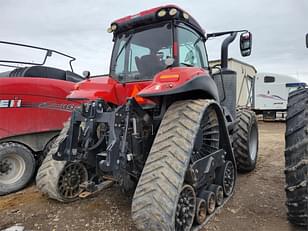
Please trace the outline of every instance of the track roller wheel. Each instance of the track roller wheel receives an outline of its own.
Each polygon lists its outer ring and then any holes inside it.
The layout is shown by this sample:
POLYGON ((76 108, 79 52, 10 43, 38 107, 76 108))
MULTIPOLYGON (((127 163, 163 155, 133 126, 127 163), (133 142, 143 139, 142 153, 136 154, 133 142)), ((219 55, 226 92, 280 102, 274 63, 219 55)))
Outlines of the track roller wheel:
POLYGON ((203 224, 205 222, 207 215, 206 203, 204 199, 200 198, 197 198, 196 201, 195 219, 195 223, 199 225, 203 224))
POLYGON ((203 190, 200 194, 199 196, 203 199, 205 200, 207 213, 210 214, 211 214, 215 211, 216 205, 216 199, 215 194, 211 191, 203 190))
POLYGON ((216 200, 216 205, 219 206, 223 204, 224 196, 223 188, 219 185, 211 184, 208 189, 208 190, 213 192, 215 194, 216 200))

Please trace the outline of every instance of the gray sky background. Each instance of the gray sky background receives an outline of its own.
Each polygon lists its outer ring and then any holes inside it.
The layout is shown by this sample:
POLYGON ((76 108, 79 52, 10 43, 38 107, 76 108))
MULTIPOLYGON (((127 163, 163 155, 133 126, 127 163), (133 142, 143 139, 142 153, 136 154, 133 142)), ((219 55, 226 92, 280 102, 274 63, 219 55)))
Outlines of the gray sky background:
MULTIPOLYGON (((74 64, 76 73, 80 73, 84 70, 90 70, 92 74, 101 74, 108 73, 110 56, 112 49, 112 35, 105 31, 113 20, 124 16, 131 15, 152 7, 173 3, 188 11, 200 24, 208 32, 238 29, 247 29, 253 33, 253 50, 251 56, 244 58, 240 56, 238 41, 231 45, 229 56, 242 60, 255 66, 259 72, 271 72, 292 75, 308 83, 308 51, 305 47, 305 35, 308 31, 308 0, 239 0, 235 1, 217 0, 164 1, 160 0, 152 1, 142 1, 132 0, 128 1, 108 0, 19 0, 0 0, 0 19, 1 23, 0 34, 0 40, 18 42, 51 48, 74 56, 78 59, 74 64)), ((23 50, 18 51, 0 46, 0 59, 7 58, 17 58, 35 61, 39 54, 23 50)), ((220 57, 220 40, 210 40, 207 46, 210 59, 216 59, 220 57)), ((62 66, 64 59, 59 59, 55 56, 51 61, 62 66)))

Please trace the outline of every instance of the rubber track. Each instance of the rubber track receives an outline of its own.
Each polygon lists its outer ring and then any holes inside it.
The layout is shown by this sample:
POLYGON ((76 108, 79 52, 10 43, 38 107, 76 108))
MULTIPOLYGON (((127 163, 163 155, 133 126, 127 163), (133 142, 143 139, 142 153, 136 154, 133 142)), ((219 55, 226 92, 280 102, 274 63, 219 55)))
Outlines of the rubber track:
POLYGON ((164 116, 144 168, 135 192, 132 203, 132 218, 139 230, 162 230, 166 231, 170 230, 174 230, 175 224, 175 214, 178 198, 183 184, 186 171, 190 160, 190 156, 192 151, 195 138, 199 128, 200 122, 206 107, 212 101, 206 100, 187 100, 176 102, 170 106, 164 116))
POLYGON ((289 95, 287 113, 286 130, 286 134, 285 138, 286 142, 285 153, 285 162, 286 192, 287 200, 286 204, 288 209, 288 218, 291 223, 308 228, 308 89, 301 89, 293 92, 289 95))
POLYGON ((58 185, 58 180, 61 173, 67 162, 65 161, 57 161, 52 158, 52 155, 57 152, 58 148, 60 142, 65 139, 66 136, 69 129, 70 122, 68 119, 68 121, 64 123, 64 127, 54 143, 51 149, 48 153, 42 164, 39 169, 36 178, 36 184, 39 190, 44 194, 51 198, 59 201, 64 202, 72 201, 62 197, 59 195, 57 187, 58 185))
POLYGON ((235 129, 235 136, 233 144, 235 159, 236 159, 237 167, 238 171, 243 172, 247 172, 251 171, 255 168, 255 164, 252 165, 250 162, 248 146, 249 146, 248 141, 248 135, 250 124, 254 121, 256 121, 256 117, 254 112, 244 109, 242 109, 237 111, 237 119, 239 120, 237 125, 235 129))

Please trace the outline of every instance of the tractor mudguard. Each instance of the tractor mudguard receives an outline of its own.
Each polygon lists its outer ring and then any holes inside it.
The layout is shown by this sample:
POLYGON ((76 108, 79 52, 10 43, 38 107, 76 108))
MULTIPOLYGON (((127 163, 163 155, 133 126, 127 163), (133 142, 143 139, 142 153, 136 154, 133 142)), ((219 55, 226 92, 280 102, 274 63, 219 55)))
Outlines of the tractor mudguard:
POLYGON ((138 96, 148 98, 152 98, 161 96, 176 95, 184 93, 197 91, 199 93, 204 95, 204 97, 202 95, 198 95, 198 98, 208 98, 214 99, 219 102, 219 95, 217 87, 213 79, 208 75, 200 75, 187 81, 177 84, 173 82, 155 82, 151 85, 139 92, 138 96))

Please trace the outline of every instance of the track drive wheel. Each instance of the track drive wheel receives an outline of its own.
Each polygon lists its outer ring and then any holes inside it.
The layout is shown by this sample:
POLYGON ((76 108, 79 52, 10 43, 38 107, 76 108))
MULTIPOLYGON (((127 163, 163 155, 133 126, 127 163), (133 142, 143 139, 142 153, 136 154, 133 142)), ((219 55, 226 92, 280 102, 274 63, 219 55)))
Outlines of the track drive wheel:
POLYGON ((8 142, 0 144, 0 195, 3 195, 20 190, 32 179, 35 169, 36 163, 35 159, 32 153, 28 148, 23 145, 16 143, 11 142, 8 142))
POLYGON ((285 138, 285 163, 286 195, 287 199, 286 203, 288 210, 288 218, 290 222, 296 225, 303 226, 308 230, 308 89, 300 89, 293 92, 289 95, 287 111, 286 131, 285 138))
POLYGON ((132 203, 132 217, 136 225, 139 230, 162 230, 166 231, 171 230, 190 230, 192 223, 194 219, 196 203, 194 192, 191 186, 185 183, 185 175, 190 161, 196 160, 197 156, 207 155, 210 150, 215 151, 217 147, 215 143, 219 143, 216 138, 218 122, 217 117, 213 116, 216 112, 210 100, 187 100, 175 102, 171 105, 166 112, 156 135, 154 142, 135 191, 132 203), (204 122, 205 118, 214 118, 211 126, 204 122), (189 208, 189 213, 182 214, 179 209, 180 208, 185 211, 189 208), (183 199, 183 194, 188 195, 188 199, 183 199), (189 202, 183 204, 183 200, 189 202), (208 131, 213 128, 212 132, 208 131), (210 109, 214 111, 209 112, 210 109))
POLYGON ((245 109, 238 109, 237 112, 237 118, 238 122, 235 128, 234 140, 233 145, 235 158, 237 163, 237 168, 239 172, 249 172, 255 169, 258 155, 258 128, 257 121, 255 113, 249 110, 245 109))
POLYGON ((60 134, 57 138, 56 141, 47 155, 41 166, 38 171, 36 178, 36 182, 37 186, 42 193, 47 195, 51 198, 63 202, 69 202, 78 199, 78 196, 81 191, 80 184, 88 180, 88 174, 86 168, 80 163, 69 163, 66 161, 57 161, 52 158, 52 155, 57 152, 59 143, 64 140, 69 129, 70 121, 67 121, 64 126, 60 134))

